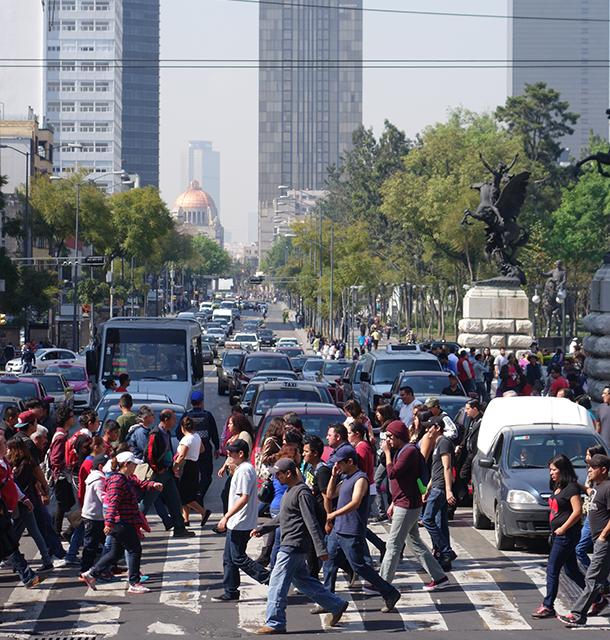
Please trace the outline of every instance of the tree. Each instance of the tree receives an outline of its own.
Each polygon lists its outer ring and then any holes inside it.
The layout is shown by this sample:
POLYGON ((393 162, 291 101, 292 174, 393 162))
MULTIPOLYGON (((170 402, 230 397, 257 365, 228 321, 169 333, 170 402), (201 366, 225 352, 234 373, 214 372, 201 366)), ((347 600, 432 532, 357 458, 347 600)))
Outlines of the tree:
POLYGON ((560 92, 548 87, 546 82, 537 82, 533 84, 525 83, 525 89, 522 95, 508 97, 505 105, 497 107, 495 115, 499 121, 506 123, 509 133, 518 137, 521 141, 527 157, 534 162, 540 161, 549 164, 555 163, 558 159, 562 152, 560 138, 566 135, 571 135, 575 131, 568 125, 576 123, 580 115, 569 111, 569 101, 560 101, 560 92))
POLYGON ((202 275, 225 275, 231 266, 231 259, 227 251, 220 248, 219 244, 202 233, 192 237, 193 254, 192 268, 202 275))

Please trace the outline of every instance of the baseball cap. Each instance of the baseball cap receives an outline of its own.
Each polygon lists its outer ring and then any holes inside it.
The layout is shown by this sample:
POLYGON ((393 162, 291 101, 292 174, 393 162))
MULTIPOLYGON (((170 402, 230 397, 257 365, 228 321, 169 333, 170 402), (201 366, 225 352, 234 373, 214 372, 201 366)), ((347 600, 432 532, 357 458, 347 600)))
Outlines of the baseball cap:
POLYGON ((116 458, 118 463, 121 464, 128 462, 132 462, 136 464, 142 464, 142 460, 135 457, 133 453, 129 451, 125 451, 117 455, 116 458))
POLYGON ((425 407, 430 408, 435 406, 439 406, 440 408, 440 402, 438 398, 434 396, 432 396, 427 398, 424 404, 425 407))
POLYGON ((357 453, 354 447, 348 444, 344 444, 336 449, 330 456, 327 463, 334 465, 335 463, 344 461, 350 458, 354 460, 357 465, 358 456, 357 458, 357 453))
POLYGON ((386 431, 406 442, 410 441, 410 437, 408 429, 404 423, 400 420, 396 420, 387 425, 386 431))
POLYGON ((195 402, 197 403, 202 402, 204 398, 201 392, 199 391, 194 391, 191 395, 190 399, 191 403, 195 402))
POLYGON ((246 456, 249 452, 249 447, 248 443, 244 440, 240 439, 237 439, 225 447, 226 451, 237 452, 243 452, 246 456))
POLYGON ((270 468, 270 472, 273 473, 290 471, 294 474, 296 474, 296 464, 292 459, 288 458, 282 458, 276 461, 274 466, 270 468))
POLYGON ((109 458, 106 454, 100 454, 96 456, 95 456, 92 461, 92 470, 98 470, 99 466, 101 465, 105 465, 109 458))
POLYGON ((444 419, 439 416, 432 416, 428 421, 422 422, 422 425, 426 428, 438 426, 440 426, 444 428, 445 426, 444 419))
POLYGON ((34 422, 37 418, 36 414, 32 411, 28 410, 19 414, 17 428, 19 429, 34 422))
POLYGON ((589 461, 588 466, 593 467, 604 467, 610 471, 609 467, 609 458, 602 454, 596 454, 591 457, 590 463, 589 461))

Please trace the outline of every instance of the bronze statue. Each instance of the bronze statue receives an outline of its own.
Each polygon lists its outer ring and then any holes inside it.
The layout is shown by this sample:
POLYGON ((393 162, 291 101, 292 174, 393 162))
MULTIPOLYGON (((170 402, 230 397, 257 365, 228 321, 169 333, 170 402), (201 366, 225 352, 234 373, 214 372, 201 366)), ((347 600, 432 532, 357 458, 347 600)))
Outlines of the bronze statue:
POLYGON ((562 267, 562 261, 558 259, 555 263, 555 268, 550 271, 545 273, 538 269, 539 275, 547 278, 544 289, 542 298, 542 302, 546 320, 546 328, 545 337, 549 337, 552 329, 553 321, 555 321, 556 329, 556 335, 559 336, 562 324, 562 304, 557 301, 557 293, 564 290, 567 294, 564 302, 565 306, 565 313, 569 320, 568 334, 570 338, 574 335, 575 327, 575 299, 572 293, 566 290, 567 273, 562 267))
MULTIPOLYGON (((578 162, 575 166, 575 173, 578 174, 580 167, 584 164, 590 161, 596 161, 597 165, 598 171, 602 176, 610 178, 610 173, 602 169, 602 165, 610 165, 610 149, 608 153, 600 152, 588 156, 582 160, 578 162)), ((606 109, 606 114, 610 120, 610 109, 606 109)))
POLYGON ((480 203, 476 212, 466 209, 461 223, 463 228, 471 224, 467 219, 469 216, 486 223, 486 242, 484 254, 490 265, 492 257, 495 261, 499 272, 498 277, 479 283, 494 286, 518 286, 527 282, 519 261, 515 257, 516 250, 529 240, 529 231, 517 224, 516 219, 523 204, 530 175, 528 170, 515 175, 508 173, 517 160, 517 154, 508 168, 504 162, 500 162, 495 170, 479 155, 482 163, 493 176, 493 182, 472 183, 471 188, 480 191, 480 203), (501 183, 507 183, 502 190, 501 183))

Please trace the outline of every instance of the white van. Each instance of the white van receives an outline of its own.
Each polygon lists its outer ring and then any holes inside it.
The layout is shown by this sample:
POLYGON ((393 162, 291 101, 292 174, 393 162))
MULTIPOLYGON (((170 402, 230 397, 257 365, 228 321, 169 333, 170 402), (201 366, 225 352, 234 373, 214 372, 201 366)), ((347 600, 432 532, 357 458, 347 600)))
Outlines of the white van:
POLYGON ((201 327, 195 319, 119 317, 111 319, 98 327, 93 349, 87 352, 87 372, 94 380, 94 390, 97 401, 104 393, 103 381, 112 376, 118 380, 120 373, 128 373, 130 378, 129 393, 164 393, 171 397, 173 402, 191 408, 190 397, 193 391, 197 390, 203 393, 203 381, 204 373, 201 340, 201 327))
POLYGON ((229 326, 231 332, 234 328, 234 324, 233 313, 231 309, 218 308, 213 311, 212 320, 214 322, 226 322, 229 326))

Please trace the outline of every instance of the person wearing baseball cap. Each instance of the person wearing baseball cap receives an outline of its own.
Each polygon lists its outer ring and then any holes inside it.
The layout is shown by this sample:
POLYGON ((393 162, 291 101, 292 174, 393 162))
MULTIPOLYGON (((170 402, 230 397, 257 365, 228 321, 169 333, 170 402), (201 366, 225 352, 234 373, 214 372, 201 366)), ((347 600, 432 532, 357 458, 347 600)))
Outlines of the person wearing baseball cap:
POLYGON ((339 566, 339 559, 344 554, 354 572, 370 583, 370 587, 364 587, 368 593, 381 595, 385 602, 381 612, 386 613, 393 611, 400 597, 400 591, 381 578, 375 569, 365 561, 365 544, 369 505, 369 480, 365 473, 359 469, 357 452, 350 444, 336 450, 329 460, 329 464, 333 464, 330 481, 326 490, 329 497, 338 497, 337 508, 328 515, 328 521, 334 524, 333 535, 329 536, 328 541, 329 560, 324 563, 324 586, 330 591, 334 592, 336 577, 339 566), (344 473, 344 479, 338 482, 338 476, 344 473))
POLYGON ((420 459, 424 460, 415 444, 410 444, 410 435, 407 427, 402 421, 394 421, 386 427, 387 439, 381 444, 391 485, 392 503, 388 510, 391 520, 391 528, 386 544, 386 553, 383 559, 380 571, 381 578, 392 584, 405 542, 422 567, 431 576, 432 581, 422 587, 427 591, 439 590, 449 585, 449 580, 440 565, 420 538, 418 521, 421 514, 422 498, 420 487, 420 459))
MULTIPOLYGON (((422 521, 440 555, 439 563, 445 573, 451 569, 451 563, 457 556, 451 548, 448 523, 448 505, 453 506, 456 502, 453 492, 453 457, 455 449, 452 440, 443 434, 447 426, 441 415, 433 415, 429 420, 422 423, 427 430, 425 437, 431 440, 434 444, 432 459, 431 477, 423 501, 427 503, 422 521)), ((437 398, 429 398, 425 403, 433 411, 435 407, 440 411, 437 398)))
POLYGON ((225 546, 223 558, 224 575, 223 580, 224 594, 210 598, 213 602, 239 601, 240 569, 260 584, 268 584, 270 571, 251 559, 246 553, 247 544, 252 530, 256 528, 258 517, 258 479, 254 467, 249 461, 250 446, 245 440, 238 438, 226 446, 229 463, 235 466, 229 489, 228 508, 217 525, 218 533, 226 531, 225 546))
POLYGON ((327 561, 329 557, 324 541, 324 533, 316 516, 315 500, 311 490, 299 477, 295 462, 290 458, 280 458, 270 470, 280 484, 287 487, 281 501, 279 514, 266 523, 252 530, 251 537, 258 537, 279 528, 281 544, 273 570, 270 577, 266 614, 266 624, 255 632, 261 636, 286 632, 286 610, 288 592, 291 584, 316 603, 321 610, 330 612, 328 623, 332 628, 336 625, 348 607, 348 603, 323 587, 316 577, 310 576, 307 567, 306 560, 313 547, 316 555, 320 560, 327 561))

